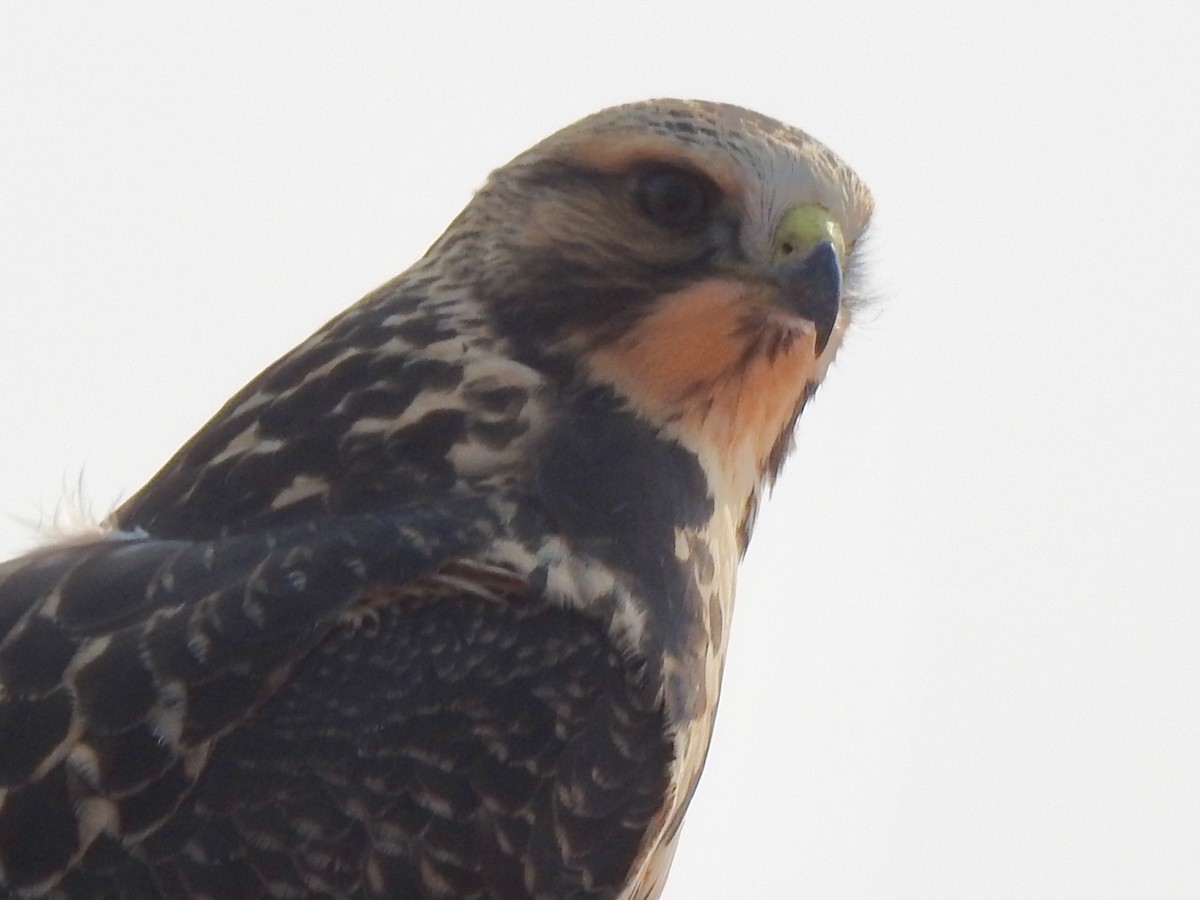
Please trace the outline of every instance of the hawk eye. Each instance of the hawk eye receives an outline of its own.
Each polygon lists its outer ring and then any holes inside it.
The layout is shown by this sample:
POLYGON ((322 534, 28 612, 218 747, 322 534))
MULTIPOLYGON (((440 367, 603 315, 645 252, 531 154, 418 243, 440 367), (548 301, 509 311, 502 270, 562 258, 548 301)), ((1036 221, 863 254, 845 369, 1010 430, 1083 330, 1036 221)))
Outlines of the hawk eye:
POLYGON ((707 180, 689 171, 671 167, 658 167, 643 173, 637 183, 637 198, 641 211, 651 220, 661 226, 679 230, 689 230, 702 224, 706 218, 711 205, 712 189, 707 180))

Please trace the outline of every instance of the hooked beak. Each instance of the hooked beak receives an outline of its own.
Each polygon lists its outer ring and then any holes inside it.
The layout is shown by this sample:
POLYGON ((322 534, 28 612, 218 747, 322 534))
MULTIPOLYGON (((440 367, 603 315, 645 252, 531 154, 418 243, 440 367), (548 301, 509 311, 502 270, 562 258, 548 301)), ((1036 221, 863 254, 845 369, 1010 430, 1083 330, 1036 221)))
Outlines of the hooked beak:
POLYGON ((812 322, 816 329, 816 353, 820 355, 828 343, 840 312, 842 289, 842 265, 845 249, 840 227, 825 209, 815 204, 804 204, 791 209, 781 218, 772 246, 773 266, 765 273, 778 289, 777 304, 787 312, 812 322))

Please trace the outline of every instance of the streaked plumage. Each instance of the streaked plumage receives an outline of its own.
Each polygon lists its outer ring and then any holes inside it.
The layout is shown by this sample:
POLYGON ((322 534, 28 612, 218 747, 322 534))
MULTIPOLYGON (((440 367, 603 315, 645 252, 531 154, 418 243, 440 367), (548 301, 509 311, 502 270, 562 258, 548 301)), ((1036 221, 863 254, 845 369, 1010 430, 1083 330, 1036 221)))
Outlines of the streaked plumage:
POLYGON ((794 422, 824 375, 854 309, 852 265, 872 208, 868 191, 832 153, 801 132, 731 105, 655 100, 603 111, 554 135, 499 170, 420 262, 321 328, 237 394, 112 520, 110 534, 91 542, 49 547, 0 566, 0 897, 158 897, 654 898, 659 895, 712 732, 737 570, 760 495, 789 453, 794 422))

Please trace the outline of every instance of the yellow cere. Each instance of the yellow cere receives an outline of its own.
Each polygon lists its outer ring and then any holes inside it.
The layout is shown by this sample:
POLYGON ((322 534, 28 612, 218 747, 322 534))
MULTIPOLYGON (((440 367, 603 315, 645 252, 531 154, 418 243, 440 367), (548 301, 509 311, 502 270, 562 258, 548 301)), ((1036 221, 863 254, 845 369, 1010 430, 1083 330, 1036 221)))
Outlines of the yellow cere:
POLYGON ((840 226, 826 209, 814 202, 793 207, 782 217, 776 230, 773 247, 777 263, 789 257, 802 258, 810 249, 825 241, 832 243, 840 261, 845 261, 845 242, 840 226))

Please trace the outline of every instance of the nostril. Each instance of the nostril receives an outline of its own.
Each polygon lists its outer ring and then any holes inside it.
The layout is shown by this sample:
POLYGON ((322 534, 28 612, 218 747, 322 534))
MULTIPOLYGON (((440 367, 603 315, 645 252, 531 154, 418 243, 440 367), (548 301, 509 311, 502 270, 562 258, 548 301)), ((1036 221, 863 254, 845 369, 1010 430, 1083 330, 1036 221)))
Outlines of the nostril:
POLYGON ((780 252, 785 256, 790 256, 795 252, 795 248, 793 244, 789 242, 785 242, 780 245, 780 252))

